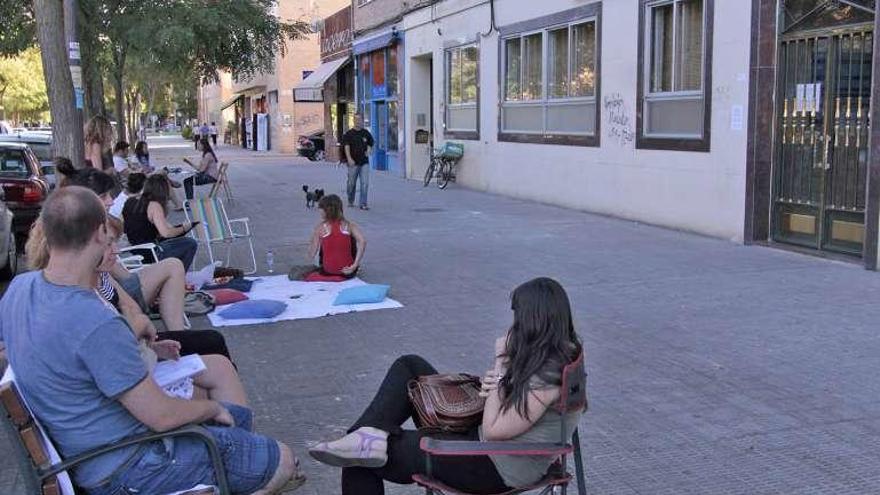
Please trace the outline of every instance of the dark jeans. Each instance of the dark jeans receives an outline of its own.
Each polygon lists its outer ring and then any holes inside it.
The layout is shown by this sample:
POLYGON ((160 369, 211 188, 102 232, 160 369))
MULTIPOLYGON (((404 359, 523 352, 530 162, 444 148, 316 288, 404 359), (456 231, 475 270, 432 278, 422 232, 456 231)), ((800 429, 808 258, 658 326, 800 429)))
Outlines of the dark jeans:
POLYGON ((214 183, 218 180, 217 179, 205 172, 198 172, 198 173, 184 179, 183 183, 185 190, 186 199, 194 199, 194 185, 204 185, 214 183))
MULTIPOLYGON (((423 432, 400 429, 409 418, 417 419, 407 394, 407 384, 409 380, 423 375, 436 374, 436 370, 420 356, 408 355, 399 358, 393 363, 370 405, 349 431, 365 426, 370 426, 389 432, 388 445, 388 462, 382 468, 344 468, 342 474, 342 495, 384 495, 384 480, 400 484, 411 484, 413 474, 426 474, 425 455, 418 446, 423 432)), ((432 476, 454 488, 478 494, 492 494, 509 490, 502 480, 490 458, 486 456, 440 457, 434 456, 432 460, 432 476)), ((454 440, 478 440, 478 432, 475 428, 467 433, 453 434, 431 434, 432 437, 454 440)))
POLYGON ((182 356, 194 354, 205 355, 209 355, 213 354, 222 355, 232 361, 224 336, 220 333, 214 330, 182 330, 178 331, 157 332, 157 340, 173 340, 179 342, 181 346, 180 353, 182 356))
POLYGON ((184 266, 185 271, 189 271, 190 266, 191 266, 198 248, 198 244, 196 240, 187 236, 183 236, 164 240, 158 243, 160 259, 172 258, 176 258, 180 259, 184 266))
POLYGON ((212 134, 211 137, 212 142, 215 147, 217 144, 217 139, 218 135, 216 134, 212 134))

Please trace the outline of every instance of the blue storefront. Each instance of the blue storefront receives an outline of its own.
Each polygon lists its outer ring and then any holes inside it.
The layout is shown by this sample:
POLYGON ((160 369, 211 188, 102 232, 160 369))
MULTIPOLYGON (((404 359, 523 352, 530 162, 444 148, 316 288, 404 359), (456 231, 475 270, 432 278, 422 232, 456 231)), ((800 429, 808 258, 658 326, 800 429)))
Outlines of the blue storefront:
POLYGON ((403 122, 402 69, 400 65, 400 56, 403 52, 403 34, 392 29, 358 39, 353 44, 353 52, 356 58, 356 88, 358 109, 364 115, 365 126, 373 135, 376 143, 371 158, 372 167, 376 170, 386 170, 401 177, 405 176, 405 150, 401 139, 403 122))

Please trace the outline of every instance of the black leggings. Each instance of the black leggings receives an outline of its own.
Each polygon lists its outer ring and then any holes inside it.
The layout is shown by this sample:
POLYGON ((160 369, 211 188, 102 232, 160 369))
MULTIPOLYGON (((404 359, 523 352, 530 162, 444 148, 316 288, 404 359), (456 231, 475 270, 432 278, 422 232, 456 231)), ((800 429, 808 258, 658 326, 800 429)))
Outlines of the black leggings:
MULTIPOLYGON (((388 444, 388 462, 382 468, 344 468, 342 472, 342 495, 384 495, 384 480, 400 484, 411 484, 413 474, 426 474, 425 455, 418 445, 424 433, 400 428, 409 418, 417 419, 407 395, 407 381, 422 375, 437 374, 436 370, 420 356, 408 355, 399 358, 393 363, 370 405, 349 431, 365 426, 375 427, 389 433, 388 444)), ((478 494, 492 494, 509 490, 502 480, 490 458, 486 456, 448 457, 434 456, 432 460, 432 476, 451 487, 478 494)), ((469 432, 456 434, 431 434, 432 437, 454 440, 478 440, 478 432, 475 428, 469 432)))
POLYGON ((195 354, 204 355, 217 354, 222 355, 232 361, 232 359, 226 344, 224 336, 220 333, 214 330, 184 330, 180 331, 157 332, 157 340, 175 340, 181 344, 180 355, 186 355, 195 354))

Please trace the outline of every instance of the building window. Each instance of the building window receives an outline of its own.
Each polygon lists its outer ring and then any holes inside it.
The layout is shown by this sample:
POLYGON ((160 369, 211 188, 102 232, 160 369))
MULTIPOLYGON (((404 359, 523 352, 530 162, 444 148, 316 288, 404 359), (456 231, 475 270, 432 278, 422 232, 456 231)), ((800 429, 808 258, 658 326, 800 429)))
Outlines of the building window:
POLYGON ((710 102, 705 90, 710 84, 711 22, 712 0, 671 0, 643 1, 640 55, 642 68, 639 85, 639 137, 637 145, 641 148, 680 149, 699 151, 709 151, 709 130, 710 102))
POLYGON ((389 96, 393 96, 397 95, 398 89, 397 45, 387 48, 387 95, 389 96))
POLYGON ((453 137, 461 139, 478 139, 478 49, 476 45, 472 44, 446 50, 446 98, 445 129, 447 137, 453 137))
POLYGON ((583 140, 569 138, 596 137, 598 115, 597 106, 598 35, 597 30, 598 17, 594 17, 506 37, 502 40, 504 93, 501 120, 501 137, 504 141, 505 134, 526 135, 548 138, 538 142, 566 144, 584 144, 583 140))

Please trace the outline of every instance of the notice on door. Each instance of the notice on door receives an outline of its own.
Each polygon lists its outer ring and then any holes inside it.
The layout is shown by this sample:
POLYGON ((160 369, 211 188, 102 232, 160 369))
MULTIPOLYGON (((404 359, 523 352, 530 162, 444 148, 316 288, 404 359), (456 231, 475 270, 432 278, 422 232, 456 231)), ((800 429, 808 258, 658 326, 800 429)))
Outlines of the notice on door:
POLYGON ((811 83, 809 84, 796 84, 796 92, 795 111, 803 113, 812 112, 820 113, 822 101, 822 83, 811 83))

